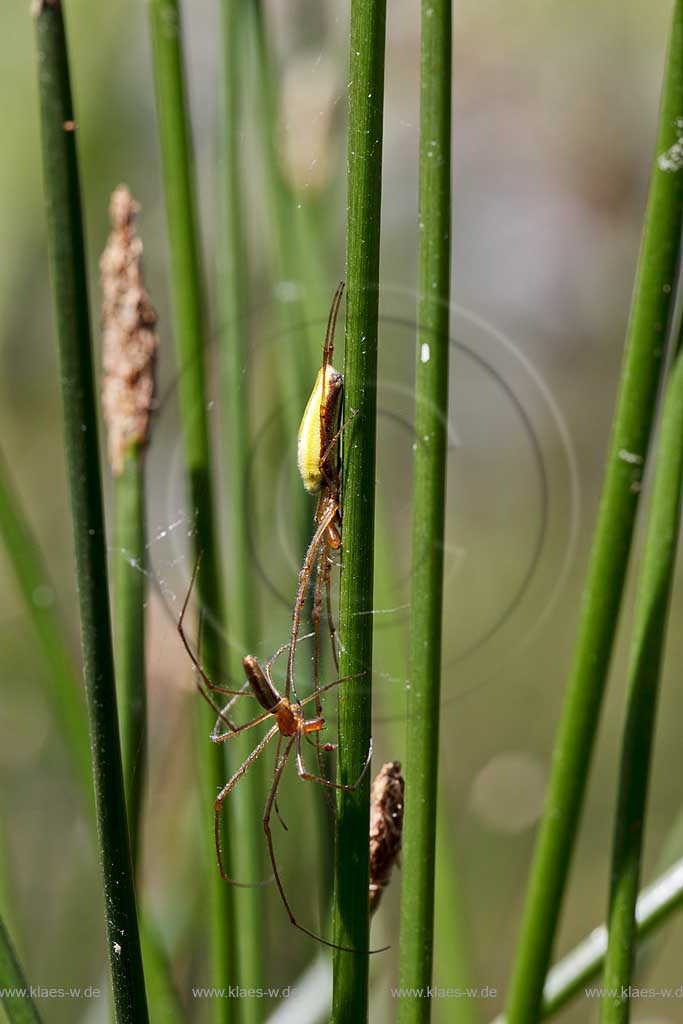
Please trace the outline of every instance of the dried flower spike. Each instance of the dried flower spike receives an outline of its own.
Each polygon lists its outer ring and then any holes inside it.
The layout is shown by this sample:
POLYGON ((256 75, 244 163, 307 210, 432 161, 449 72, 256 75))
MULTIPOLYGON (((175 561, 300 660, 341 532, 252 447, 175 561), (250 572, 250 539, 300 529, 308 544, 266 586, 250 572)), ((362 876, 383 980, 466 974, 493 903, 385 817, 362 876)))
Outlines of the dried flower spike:
POLYGON ((155 331, 157 315, 143 286, 141 264, 143 245, 135 230, 134 220, 139 208, 125 185, 119 185, 112 194, 110 208, 112 231, 100 261, 101 281, 103 296, 102 322, 103 338, 103 411, 108 430, 109 458, 115 475, 122 473, 125 454, 130 450, 147 444, 149 418, 154 398, 154 369, 158 337, 155 331))
POLYGON ((389 883, 392 869, 398 859, 401 848, 404 802, 404 782, 399 761, 385 763, 372 783, 371 792, 370 823, 370 879, 369 894, 371 915, 377 909, 383 890, 389 883))

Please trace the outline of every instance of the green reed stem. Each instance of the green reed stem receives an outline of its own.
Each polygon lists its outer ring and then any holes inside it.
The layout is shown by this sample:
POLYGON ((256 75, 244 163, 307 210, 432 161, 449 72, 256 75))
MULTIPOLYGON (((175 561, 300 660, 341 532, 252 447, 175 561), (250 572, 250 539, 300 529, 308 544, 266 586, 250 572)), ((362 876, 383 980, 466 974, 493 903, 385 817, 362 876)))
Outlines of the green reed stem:
MULTIPOLYGON (((678 355, 668 381, 663 406, 647 532, 638 587, 629 670, 627 710, 623 741, 611 876, 610 905, 608 918, 609 938, 604 977, 605 988, 620 991, 630 985, 634 962, 636 939, 635 909, 638 892, 650 767, 658 693, 680 523, 683 477, 683 356, 678 355)), ((601 1020, 606 1024, 628 1021, 629 998, 611 996, 606 993, 602 1003, 601 1020)))
MULTIPOLYGON (((432 982, 437 784, 438 768, 446 466, 448 431, 449 329, 451 218, 451 53, 452 21, 450 0, 422 0, 421 70, 419 303, 418 312, 415 428, 417 443, 414 457, 410 666, 407 714, 408 727, 405 766, 406 798, 402 860, 401 946, 400 985, 427 989, 432 982)), ((399 1024, 415 1024, 430 1020, 431 998, 406 997, 399 1000, 399 1024)))
MULTIPOLYGON (((195 517, 195 554, 203 556, 197 586, 199 604, 208 616, 202 644, 203 667, 211 680, 222 680, 222 640, 220 631, 223 619, 219 553, 214 518, 204 358, 205 329, 191 134, 188 113, 178 0, 149 0, 157 106, 171 263, 171 274, 182 427, 192 509, 195 517)), ((232 888, 221 880, 212 851, 207 857, 210 882, 208 909, 211 921, 211 985, 226 988, 235 976, 235 927, 232 888)), ((211 844, 210 811, 217 791, 226 782, 224 753, 220 745, 211 744, 207 735, 215 717, 208 706, 201 709, 206 776, 207 824, 205 843, 211 844)), ((215 1021, 230 1021, 233 1016, 233 1000, 217 999, 212 1002, 215 1021)), ((225 828, 225 853, 229 864, 229 850, 225 828)))
POLYGON ((114 591, 115 659, 121 711, 121 739, 131 852, 135 871, 139 852, 139 827, 144 793, 146 749, 145 612, 145 525, 144 468, 142 452, 136 448, 125 455, 123 470, 114 480, 114 591))
MULTIPOLYGON (((604 965, 608 942, 608 931, 604 924, 594 930, 550 970, 545 981, 540 1016, 545 1019, 553 1015, 578 996, 585 995, 585 986, 598 977, 604 965)), ((636 936, 639 947, 683 907, 683 860, 679 860, 640 893, 636 905, 636 936)), ((501 1015, 492 1024, 505 1024, 506 1018, 501 1015)))
POLYGON ((1 916, 0 919, 0 994, 0 1003, 5 1011, 10 1024, 40 1024, 41 1018, 37 1008, 28 991, 29 985, 1 916))
MULTIPOLYGON (((254 575, 250 557, 250 509, 248 489, 250 420, 247 373, 249 339, 246 313, 248 276, 242 209, 244 200, 241 160, 241 78, 247 66, 242 56, 245 44, 245 9, 241 0, 223 0, 222 11, 223 36, 222 189, 223 215, 220 276, 221 318, 220 340, 224 462, 230 514, 227 560, 230 568, 229 617, 236 644, 231 645, 230 662, 232 677, 238 680, 243 673, 241 657, 254 649, 258 638, 258 610, 254 575)), ((265 876, 265 844, 259 812, 266 795, 265 762, 261 758, 246 774, 234 793, 234 822, 241 840, 232 853, 235 877, 254 881, 265 876)), ((263 969, 267 961, 264 889, 243 887, 234 893, 235 908, 239 923, 238 974, 235 980, 242 986, 250 989, 265 984, 263 969)), ((264 1018, 265 1001, 245 998, 239 1008, 243 1024, 255 1024, 264 1018)), ((230 751, 236 766, 247 757, 256 742, 249 731, 231 742, 230 751)))
MULTIPOLYGON (((273 267, 276 285, 288 287, 292 294, 286 298, 280 294, 278 299, 282 333, 278 348, 278 358, 284 385, 286 404, 293 417, 291 425, 296 433, 300 416, 311 386, 309 379, 311 371, 311 346, 306 321, 300 263, 296 239, 294 200, 290 189, 283 176, 277 142, 280 131, 279 95, 277 78, 271 51, 263 0, 250 0, 254 34, 258 92, 258 125, 261 135, 265 181, 265 197, 268 204, 274 250, 273 267)), ((310 514, 305 514, 306 529, 310 528, 310 514)), ((301 490, 302 505, 305 499, 301 490)))
POLYGON ((107 564, 84 245, 76 148, 65 31, 61 6, 42 1, 35 8, 38 75, 49 249, 61 363, 66 455, 69 474, 81 624, 81 635, 93 761, 96 809, 104 885, 107 930, 116 1020, 144 1024, 148 1019, 127 826, 118 725, 107 577, 107 564))
MULTIPOLYGON (((48 593, 55 593, 55 588, 46 568, 42 551, 28 527, 26 513, 13 490, 0 452, 0 528, 6 543, 38 642, 52 673, 50 677, 57 719, 68 741, 67 747, 79 783, 86 800, 92 801, 92 773, 87 721, 78 678, 66 642, 58 606, 54 603, 46 605, 34 599, 37 587, 44 587, 48 593)), ((143 906, 140 913, 140 932, 149 1002, 162 1019, 170 1024, 182 1019, 178 998, 174 988, 171 969, 165 953, 143 906)), ((7 903, 2 897, 8 895, 10 883, 0 849, 0 906, 4 906, 7 920, 7 903)))
POLYGON ((655 161, 652 176, 627 338, 625 359, 605 479, 582 606, 575 655, 556 743, 545 810, 536 847, 507 1010, 509 1024, 529 1024, 537 1019, 580 815, 616 628, 630 549, 642 475, 649 442, 675 284, 683 204, 683 173, 671 171, 666 155, 680 138, 679 119, 683 110, 683 2, 676 0, 671 39, 664 78, 655 161))
POLYGON ((45 563, 10 478, 9 469, 0 451, 0 530, 8 556, 49 671, 47 679, 49 695, 59 727, 74 763, 74 768, 89 800, 92 786, 92 770, 87 721, 81 683, 76 674, 72 658, 64 638, 64 625, 54 597, 54 592, 45 563))
MULTIPOLYGON (((340 687, 338 779, 342 784, 354 784, 363 768, 371 738, 371 705, 373 580, 378 308, 386 0, 352 0, 350 35, 347 256, 346 266, 347 300, 345 367, 345 416, 355 414, 344 435, 344 523, 340 604, 340 633, 343 643, 340 664, 340 676, 363 674, 340 687)), ((336 840, 334 913, 334 942, 362 952, 369 949, 368 881, 369 783, 369 772, 355 791, 339 793, 336 840)), ((367 1016, 368 957, 364 954, 334 950, 333 1022, 360 1024, 367 1016)))

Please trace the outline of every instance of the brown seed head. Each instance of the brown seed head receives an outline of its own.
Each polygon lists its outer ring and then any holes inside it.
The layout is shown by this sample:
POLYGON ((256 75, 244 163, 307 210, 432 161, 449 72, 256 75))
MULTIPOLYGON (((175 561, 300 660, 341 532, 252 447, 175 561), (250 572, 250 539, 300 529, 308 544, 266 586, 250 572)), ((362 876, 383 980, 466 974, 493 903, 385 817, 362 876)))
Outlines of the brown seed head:
POLYGON ((103 408, 109 436, 109 457, 114 475, 122 472, 125 453, 134 446, 143 446, 147 443, 149 418, 154 398, 154 369, 158 337, 155 331, 157 315, 143 286, 141 265, 143 245, 135 230, 134 220, 139 208, 125 185, 119 185, 111 195, 110 216, 113 228, 100 262, 101 280, 103 295, 102 319, 103 341, 103 408))
POLYGON ((398 860, 401 847, 404 803, 404 782, 399 761, 385 763, 373 781, 371 789, 370 828, 370 879, 369 894, 371 915, 377 908, 384 888, 389 884, 392 868, 398 860))

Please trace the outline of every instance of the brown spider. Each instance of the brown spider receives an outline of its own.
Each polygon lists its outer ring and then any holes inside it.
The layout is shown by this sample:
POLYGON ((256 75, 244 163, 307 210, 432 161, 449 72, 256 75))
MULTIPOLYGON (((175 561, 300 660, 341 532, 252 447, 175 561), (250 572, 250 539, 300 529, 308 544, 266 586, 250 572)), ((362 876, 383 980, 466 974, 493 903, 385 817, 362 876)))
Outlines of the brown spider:
MULTIPOLYGON (((225 872, 220 841, 220 822, 223 803, 237 783, 274 738, 278 736, 275 769, 263 816, 263 826, 274 879, 291 923, 298 929, 326 946, 352 952, 362 952, 348 947, 335 945, 298 922, 293 913, 282 883, 275 855, 270 825, 271 814, 276 801, 279 784, 290 753, 295 749, 298 776, 303 780, 316 782, 331 789, 351 791, 356 789, 364 777, 372 759, 372 742, 369 748, 365 764, 359 777, 354 784, 343 785, 307 771, 303 760, 302 739, 312 733, 318 735, 325 725, 321 714, 306 720, 302 708, 313 700, 320 706, 320 695, 352 677, 339 679, 320 687, 307 697, 292 703, 287 695, 282 696, 273 683, 270 670, 277 657, 289 647, 289 643, 282 645, 263 667, 252 654, 243 658, 243 665, 247 680, 239 690, 216 685, 210 680, 190 645, 184 630, 184 619, 199 566, 197 561, 177 626, 183 644, 197 672, 196 680, 199 691, 216 713, 218 718, 210 737, 213 743, 221 743, 255 726, 274 718, 274 723, 222 789, 215 801, 215 843, 219 869, 223 880, 244 887, 225 872), (257 700, 263 712, 244 724, 236 725, 228 716, 238 697, 251 696, 257 700), (210 694, 227 694, 231 699, 221 709, 210 694)), ((336 744, 324 743, 318 749, 330 751, 336 749, 336 744)))

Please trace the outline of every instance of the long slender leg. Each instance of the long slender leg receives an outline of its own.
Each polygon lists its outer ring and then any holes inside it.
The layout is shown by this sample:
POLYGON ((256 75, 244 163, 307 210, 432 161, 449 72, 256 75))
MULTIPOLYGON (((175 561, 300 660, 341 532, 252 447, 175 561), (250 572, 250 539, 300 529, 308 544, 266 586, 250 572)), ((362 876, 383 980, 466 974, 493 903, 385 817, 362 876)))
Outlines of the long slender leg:
MULTIPOLYGON (((349 680, 362 677, 365 673, 364 671, 346 676, 333 681, 319 688, 318 694, 321 694, 344 682, 349 681, 349 680)), ((316 693, 314 693, 309 695, 300 702, 300 706, 302 707, 306 705, 316 698, 316 693)))
POLYGON ((323 370, 332 363, 334 352, 334 343, 338 313, 345 285, 343 280, 338 285, 333 297, 329 313, 323 349, 323 370))
POLYGON ((295 649, 298 639, 301 616, 310 579, 320 545, 324 538, 326 530, 335 517, 337 510, 335 506, 330 506, 321 519, 309 545, 302 568, 299 574, 299 581, 293 616, 293 621, 287 667, 287 672, 285 690, 285 697, 289 698, 293 683, 295 649))
POLYGON ((350 947, 340 946, 330 942, 298 922, 293 913, 282 884, 275 856, 270 824, 270 820, 281 776, 296 738, 291 737, 276 768, 271 789, 268 798, 263 818, 263 825, 270 859, 276 884, 282 901, 291 923, 296 928, 327 947, 339 949, 350 952, 363 952, 350 947))
POLYGON ((217 723, 210 735, 211 741, 215 743, 223 742, 243 732, 244 731, 264 722, 273 715, 270 711, 266 711, 255 718, 239 726, 235 726, 229 731, 223 733, 217 732, 217 723))
POLYGON ((324 571, 324 583, 326 595, 326 602, 329 634, 335 670, 339 672, 339 656, 337 646, 337 635, 332 610, 331 587, 331 574, 332 562, 327 554, 326 556, 324 571))
MULTIPOLYGON (((316 699, 316 717, 322 717, 322 705, 320 697, 320 627, 321 609, 323 597, 324 576, 323 563, 326 558, 325 550, 323 545, 317 559, 316 568, 316 575, 312 613, 312 620, 314 628, 314 695, 316 699)), ((322 762, 320 740, 320 734, 317 729, 315 737, 316 756, 319 774, 322 774, 322 762)))
POLYGON ((229 883, 242 887, 253 887, 265 884, 271 879, 257 883, 240 883, 228 876, 224 867, 220 839, 221 808, 225 800, 238 781, 246 772, 253 762, 257 759, 274 736, 280 732, 277 724, 271 728, 229 780, 218 795, 215 804, 215 845, 220 873, 222 878, 229 883))
POLYGON ((297 769, 299 775, 303 780, 316 782, 331 789, 347 791, 353 791, 359 786, 369 767, 372 758, 373 746, 371 738, 366 760, 363 768, 357 780, 352 784, 340 784, 327 779, 322 776, 317 776, 307 772, 303 761, 301 745, 301 732, 296 734, 296 747, 297 769))
POLYGON ((319 467, 328 489, 334 492, 339 492, 339 467, 337 466, 332 478, 327 471, 329 455, 343 433, 359 412, 356 408, 341 425, 327 444, 319 459, 319 467))
POLYGON ((195 677, 197 688, 202 696, 231 731, 235 732, 236 728, 225 712, 221 709, 211 697, 208 691, 226 694, 234 697, 252 695, 243 687, 239 690, 218 686, 211 681, 203 668, 200 660, 194 653, 184 631, 184 621, 190 598, 196 579, 201 559, 201 552, 196 560, 188 590, 182 607, 177 629, 184 647, 197 673, 195 677))
MULTIPOLYGON (((269 671, 272 665, 282 653, 290 648, 291 643, 291 639, 281 645, 271 657, 265 663, 269 671)), ((311 632, 297 637, 297 644, 314 636, 314 632, 311 632)))
MULTIPOLYGON (((280 763, 280 756, 282 747, 283 735, 281 734, 278 738, 275 759, 275 771, 280 763)), ((284 830, 288 832, 288 828, 280 812, 278 804, 277 795, 274 800, 274 810, 284 830)))
MULTIPOLYGON (((326 425, 326 400, 325 396, 326 386, 326 375, 327 367, 331 365, 334 353, 334 342, 338 312, 344 288, 344 282, 340 282, 335 292, 330 310, 324 344, 323 353, 320 410, 319 414, 320 422, 320 438, 325 437, 326 425)), ((327 477, 326 469, 321 458, 320 465, 323 475, 327 477)))

